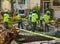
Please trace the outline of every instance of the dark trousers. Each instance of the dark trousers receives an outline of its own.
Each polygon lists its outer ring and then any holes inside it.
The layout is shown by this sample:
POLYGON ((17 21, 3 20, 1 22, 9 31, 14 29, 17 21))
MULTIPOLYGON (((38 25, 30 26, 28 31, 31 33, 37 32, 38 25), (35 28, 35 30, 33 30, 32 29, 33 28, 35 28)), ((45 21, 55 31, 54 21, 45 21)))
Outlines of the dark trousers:
POLYGON ((45 32, 49 32, 49 28, 48 24, 45 24, 45 32))
POLYGON ((23 30, 23 26, 22 21, 19 21, 18 24, 18 28, 20 28, 20 25, 23 30))
POLYGON ((34 32, 36 29, 36 22, 33 22, 32 25, 32 31, 34 32))
POLYGON ((9 29, 9 27, 8 22, 5 22, 4 25, 5 28, 8 29, 9 29))
POLYGON ((43 24, 43 21, 41 19, 40 21, 40 25, 42 28, 43 24))

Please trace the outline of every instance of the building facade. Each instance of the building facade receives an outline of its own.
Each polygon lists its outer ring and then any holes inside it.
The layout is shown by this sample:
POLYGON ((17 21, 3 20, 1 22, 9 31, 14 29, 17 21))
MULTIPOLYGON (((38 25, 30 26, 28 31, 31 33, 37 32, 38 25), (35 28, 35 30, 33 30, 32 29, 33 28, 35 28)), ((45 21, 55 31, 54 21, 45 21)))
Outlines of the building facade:
POLYGON ((16 1, 16 3, 14 5, 14 9, 18 9, 19 11, 24 13, 27 14, 29 10, 30 9, 31 9, 35 6, 36 6, 37 3, 40 8, 40 0, 23 0, 20 2, 16 1))
POLYGON ((40 8, 40 1, 42 0, 30 0, 29 3, 29 7, 30 9, 34 7, 34 5, 35 7, 37 3, 40 8))
POLYGON ((5 8, 8 8, 6 9, 11 10, 11 3, 7 0, 2 0, 1 2, 2 6, 1 4, 1 9, 5 10, 5 8))
POLYGON ((60 17, 60 0, 21 0, 20 2, 16 0, 10 0, 12 1, 6 0, 0 0, 0 9, 3 9, 8 8, 10 10, 18 10, 16 9, 20 10, 18 11, 21 15, 22 12, 23 15, 28 13, 28 10, 34 8, 32 7, 36 6, 37 3, 40 8, 41 13, 43 13, 44 15, 46 8, 51 8, 54 14, 52 16, 56 17, 60 17), (6 3, 7 1, 7 5, 6 3), (5 4, 4 5, 4 3, 5 3, 5 4))
POLYGON ((40 8, 40 0, 21 0, 20 2, 16 0, 10 0, 12 1, 8 0, 0 0, 0 9, 4 9, 3 10, 6 8, 10 10, 14 10, 12 9, 17 10, 18 8, 19 12, 25 13, 26 14, 28 10, 34 8, 32 7, 36 6, 37 3, 40 8))
POLYGON ((46 9, 47 8, 51 8, 53 13, 52 16, 55 17, 60 18, 60 0, 41 0, 41 5, 42 13, 44 13, 46 9))

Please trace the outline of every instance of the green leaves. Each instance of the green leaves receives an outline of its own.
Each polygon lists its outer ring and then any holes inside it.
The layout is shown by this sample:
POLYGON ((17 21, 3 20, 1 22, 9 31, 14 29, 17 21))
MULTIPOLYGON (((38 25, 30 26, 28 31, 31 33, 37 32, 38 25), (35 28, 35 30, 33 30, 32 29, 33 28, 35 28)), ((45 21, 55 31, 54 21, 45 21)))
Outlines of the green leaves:
POLYGON ((37 3, 33 8, 28 11, 31 12, 34 10, 38 12, 38 11, 40 8, 38 5, 37 3))
POLYGON ((33 7, 32 10, 34 10, 38 11, 39 9, 38 4, 35 4, 37 5, 33 7))
POLYGON ((21 2, 23 0, 18 0, 16 1, 21 2))

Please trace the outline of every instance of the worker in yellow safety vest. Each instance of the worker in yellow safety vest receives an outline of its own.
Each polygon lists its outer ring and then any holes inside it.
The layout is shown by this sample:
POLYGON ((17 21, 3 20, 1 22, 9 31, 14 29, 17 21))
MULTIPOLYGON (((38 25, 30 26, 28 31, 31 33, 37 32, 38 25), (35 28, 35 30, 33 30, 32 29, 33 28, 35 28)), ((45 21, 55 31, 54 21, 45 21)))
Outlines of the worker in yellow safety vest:
POLYGON ((7 30, 9 28, 8 24, 9 20, 9 14, 8 13, 4 13, 4 17, 3 15, 4 19, 3 17, 4 23, 4 25, 7 30))
POLYGON ((36 11, 33 11, 31 19, 32 25, 32 31, 34 32, 36 29, 36 24, 38 17, 38 13, 37 15, 36 11))
POLYGON ((45 24, 45 29, 44 27, 45 31, 45 32, 49 32, 49 28, 48 24, 50 23, 50 12, 48 10, 45 15, 43 17, 45 24))
POLYGON ((18 21, 18 28, 20 28, 20 24, 22 29, 23 29, 22 19, 20 15, 18 13, 16 17, 18 21))

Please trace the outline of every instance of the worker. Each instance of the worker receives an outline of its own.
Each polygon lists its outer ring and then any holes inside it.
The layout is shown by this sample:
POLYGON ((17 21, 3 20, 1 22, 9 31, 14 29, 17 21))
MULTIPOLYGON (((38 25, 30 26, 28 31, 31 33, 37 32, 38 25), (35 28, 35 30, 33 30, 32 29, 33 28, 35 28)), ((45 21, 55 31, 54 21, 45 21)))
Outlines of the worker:
POLYGON ((37 11, 33 11, 31 19, 32 25, 32 31, 34 32, 36 29, 36 25, 38 17, 37 13, 35 12, 37 11))
POLYGON ((32 12, 30 12, 28 18, 29 23, 31 20, 32 12))
POLYGON ((50 23, 50 12, 48 11, 47 10, 46 15, 43 16, 43 17, 45 24, 45 32, 49 32, 49 28, 48 24, 50 23))
POLYGON ((9 28, 8 24, 9 20, 9 15, 6 11, 6 13, 4 13, 4 25, 7 30, 9 28))
POLYGON ((22 29, 23 29, 22 19, 20 15, 18 14, 16 17, 18 21, 18 28, 20 28, 20 24, 22 29))
POLYGON ((42 28, 43 24, 43 16, 41 14, 40 19, 40 25, 42 28))

